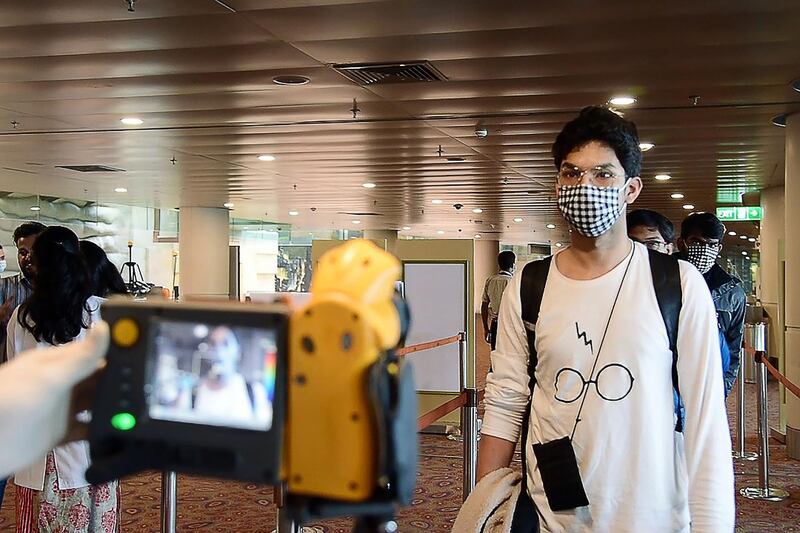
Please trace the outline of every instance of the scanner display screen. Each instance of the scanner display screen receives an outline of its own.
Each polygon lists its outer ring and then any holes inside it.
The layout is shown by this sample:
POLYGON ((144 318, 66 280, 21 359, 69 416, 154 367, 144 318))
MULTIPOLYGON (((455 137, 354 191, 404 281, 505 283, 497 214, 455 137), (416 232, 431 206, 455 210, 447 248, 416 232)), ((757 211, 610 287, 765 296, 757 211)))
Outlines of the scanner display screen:
POLYGON ((272 428, 278 350, 276 332, 270 329, 163 320, 153 320, 149 351, 150 357, 146 393, 149 415, 151 419, 254 430, 268 431, 272 428))

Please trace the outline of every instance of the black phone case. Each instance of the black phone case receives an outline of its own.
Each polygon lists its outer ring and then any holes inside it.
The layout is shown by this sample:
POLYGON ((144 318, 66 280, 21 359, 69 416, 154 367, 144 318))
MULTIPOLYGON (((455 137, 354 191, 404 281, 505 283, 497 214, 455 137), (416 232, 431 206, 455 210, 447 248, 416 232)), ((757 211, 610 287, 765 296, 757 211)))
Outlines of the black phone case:
POLYGON ((537 466, 541 476, 544 490, 550 507, 553 511, 563 511, 590 505, 582 483, 575 453, 569 437, 559 439, 542 444, 533 444, 533 450, 537 460, 537 466))

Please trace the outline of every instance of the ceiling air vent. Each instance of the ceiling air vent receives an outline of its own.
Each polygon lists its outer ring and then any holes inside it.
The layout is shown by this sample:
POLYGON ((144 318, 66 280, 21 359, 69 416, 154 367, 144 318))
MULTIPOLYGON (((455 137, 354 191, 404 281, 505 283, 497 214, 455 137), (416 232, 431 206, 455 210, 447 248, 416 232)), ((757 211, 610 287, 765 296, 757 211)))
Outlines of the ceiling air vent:
POLYGON ((363 86, 384 83, 422 82, 444 81, 448 79, 432 65, 428 62, 408 62, 387 64, 383 63, 361 64, 335 64, 333 68, 351 80, 363 86))
POLYGON ((79 172, 89 173, 90 172, 124 172, 125 170, 117 168, 107 166, 103 165, 59 165, 55 168, 59 168, 71 170, 79 172))
POLYGON ((337 213, 342 215, 357 216, 383 216, 383 214, 382 213, 372 212, 339 212, 337 213))

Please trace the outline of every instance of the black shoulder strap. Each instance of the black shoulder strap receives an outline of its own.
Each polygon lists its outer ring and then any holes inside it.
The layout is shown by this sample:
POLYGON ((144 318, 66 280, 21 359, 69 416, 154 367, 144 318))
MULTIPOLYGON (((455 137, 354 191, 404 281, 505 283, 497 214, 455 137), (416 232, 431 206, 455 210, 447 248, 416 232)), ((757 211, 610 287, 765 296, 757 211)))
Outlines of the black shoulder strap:
POLYGON ((529 351, 528 369, 529 381, 529 391, 530 395, 523 420, 522 433, 522 462, 523 482, 526 483, 527 475, 526 452, 528 428, 533 391, 535 384, 535 372, 538 360, 538 356, 535 346, 535 325, 538 319, 542 299, 550 267, 552 256, 540 260, 528 263, 523 269, 520 288, 521 314, 527 336, 529 351))
POLYGON ((682 432, 684 425, 684 410, 680 391, 677 365, 678 359, 677 343, 679 318, 682 304, 682 295, 679 264, 677 258, 648 249, 654 290, 659 307, 667 332, 670 350, 672 354, 672 381, 676 402, 676 411, 677 419, 675 431, 682 432))

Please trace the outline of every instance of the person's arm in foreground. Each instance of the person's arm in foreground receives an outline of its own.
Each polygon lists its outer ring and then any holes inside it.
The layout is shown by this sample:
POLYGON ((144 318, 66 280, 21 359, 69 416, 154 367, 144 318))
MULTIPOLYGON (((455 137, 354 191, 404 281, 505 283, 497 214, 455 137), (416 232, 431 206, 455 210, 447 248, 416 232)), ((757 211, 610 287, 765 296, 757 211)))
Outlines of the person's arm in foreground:
POLYGON ((686 464, 688 473, 689 503, 692 533, 720 533, 733 531, 735 519, 733 468, 729 427, 724 402, 722 369, 715 309, 709 293, 699 272, 681 262, 683 303, 679 321, 678 354, 678 369, 680 390, 685 407, 685 424, 684 433, 686 464))
POLYGON ((492 370, 487 377, 485 400, 486 407, 478 456, 478 479, 495 470, 509 466, 522 426, 527 431, 527 421, 522 421, 529 396, 527 367, 528 353, 527 339, 521 315, 519 291, 520 290, 519 272, 508 285, 501 302, 498 324, 498 335, 496 349, 492 354, 492 370))
POLYGON ((109 340, 108 326, 102 320, 92 327, 85 339, 57 347, 31 350, 17 355, 14 359, 0 368, 0 439, 3 443, 3 452, 0 456, 0 477, 7 475, 35 461, 68 437, 74 428, 74 414, 89 407, 93 391, 81 386, 100 366, 107 351, 109 340))

